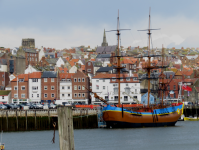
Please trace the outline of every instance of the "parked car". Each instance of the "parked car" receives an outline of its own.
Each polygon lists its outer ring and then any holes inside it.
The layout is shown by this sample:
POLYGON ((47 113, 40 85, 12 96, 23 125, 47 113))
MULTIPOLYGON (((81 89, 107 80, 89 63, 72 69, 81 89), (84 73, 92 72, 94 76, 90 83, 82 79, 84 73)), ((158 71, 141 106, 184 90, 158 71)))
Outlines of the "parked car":
POLYGON ((9 105, 12 105, 14 109, 20 109, 20 108, 17 104, 14 103, 9 105))
POLYGON ((43 109, 43 105, 39 104, 41 103, 37 103, 34 105, 38 108, 35 109, 43 109))
POLYGON ((6 108, 8 109, 14 109, 14 106, 9 104, 3 104, 8 107, 6 108))
POLYGON ((2 104, 0 104, 0 109, 7 109, 7 106, 6 106, 2 104))
POLYGON ((56 105, 51 103, 49 105, 49 109, 55 109, 56 107, 56 105))

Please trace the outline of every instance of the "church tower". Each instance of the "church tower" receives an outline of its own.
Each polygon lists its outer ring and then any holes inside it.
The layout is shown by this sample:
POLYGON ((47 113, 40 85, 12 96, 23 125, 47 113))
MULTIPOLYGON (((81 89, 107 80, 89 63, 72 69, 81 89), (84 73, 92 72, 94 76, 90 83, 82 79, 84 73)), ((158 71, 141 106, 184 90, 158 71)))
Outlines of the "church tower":
POLYGON ((105 28, 104 30, 103 41, 101 45, 102 46, 108 46, 108 44, 106 40, 105 28))

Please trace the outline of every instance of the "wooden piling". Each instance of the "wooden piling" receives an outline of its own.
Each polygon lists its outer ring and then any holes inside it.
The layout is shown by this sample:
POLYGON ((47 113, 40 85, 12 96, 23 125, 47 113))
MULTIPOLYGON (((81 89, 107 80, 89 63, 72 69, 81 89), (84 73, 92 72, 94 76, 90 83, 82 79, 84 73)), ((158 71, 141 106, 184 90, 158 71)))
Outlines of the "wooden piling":
POLYGON ((16 126, 18 132, 18 115, 16 110, 16 124, 17 128, 16 126))
POLYGON ((26 131, 28 129, 27 120, 27 110, 25 111, 26 121, 26 131))
POLYGON ((59 107, 57 108, 58 118, 58 124, 59 136, 59 140, 60 150, 74 150, 74 139, 73 126, 73 122, 72 107, 66 106, 68 107, 59 107))

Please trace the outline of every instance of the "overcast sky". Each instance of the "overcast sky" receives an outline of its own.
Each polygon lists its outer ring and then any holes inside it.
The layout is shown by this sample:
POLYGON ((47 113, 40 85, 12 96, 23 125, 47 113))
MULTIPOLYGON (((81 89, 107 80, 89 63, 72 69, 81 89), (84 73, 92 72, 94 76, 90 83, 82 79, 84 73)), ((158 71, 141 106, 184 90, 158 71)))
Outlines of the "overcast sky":
MULTIPOLYGON (((161 28, 161 30, 152 32, 152 43, 154 48, 156 47, 161 48, 163 43, 164 47, 174 47, 178 48, 185 47, 199 47, 199 0, 193 0, 189 1, 185 0, 169 0, 165 1, 155 0, 99 0, 101 1, 93 0, 13 0, 0 0, 0 46, 13 48, 21 45, 22 38, 34 38, 36 43, 36 47, 40 48, 41 46, 59 49, 82 45, 94 47, 101 45, 103 37, 103 30, 111 30, 116 29, 117 17, 118 8, 120 12, 120 27, 131 29, 131 31, 123 31, 121 35, 121 44, 126 47, 129 46, 147 46, 147 36, 146 32, 139 32, 136 30, 148 28, 148 23, 149 7, 151 7, 151 28, 161 28)), ((108 45, 116 45, 116 36, 114 32, 106 32, 108 45)))

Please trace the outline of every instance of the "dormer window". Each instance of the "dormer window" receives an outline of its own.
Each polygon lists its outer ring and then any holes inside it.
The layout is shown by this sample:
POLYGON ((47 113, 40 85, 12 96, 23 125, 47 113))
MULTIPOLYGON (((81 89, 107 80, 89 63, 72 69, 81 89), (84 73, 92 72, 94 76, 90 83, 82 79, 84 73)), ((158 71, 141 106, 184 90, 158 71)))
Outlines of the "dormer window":
POLYGON ((116 78, 112 78, 112 81, 116 81, 116 78))
POLYGON ((88 62, 88 66, 92 65, 90 64, 92 63, 88 62))

